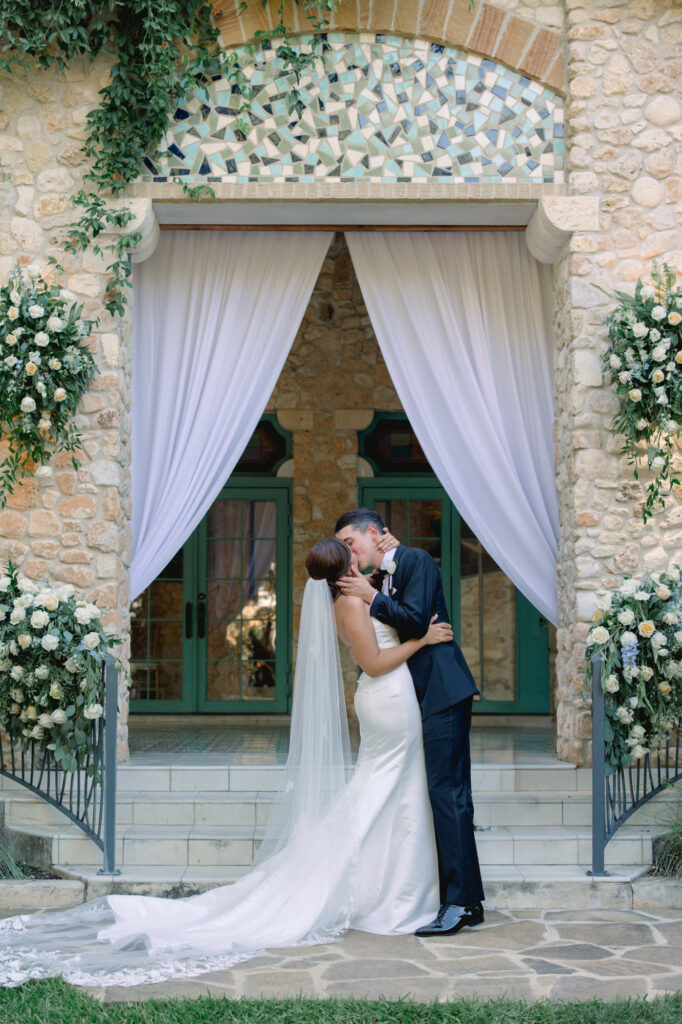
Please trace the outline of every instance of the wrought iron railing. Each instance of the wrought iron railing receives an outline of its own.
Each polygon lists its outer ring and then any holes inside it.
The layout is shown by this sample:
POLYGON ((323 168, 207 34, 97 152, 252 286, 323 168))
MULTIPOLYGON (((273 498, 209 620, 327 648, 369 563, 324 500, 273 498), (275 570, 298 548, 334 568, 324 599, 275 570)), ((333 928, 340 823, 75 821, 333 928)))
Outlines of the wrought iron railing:
POLYGON ((670 739, 653 754, 649 753, 628 767, 619 767, 610 774, 606 773, 605 721, 605 699, 601 679, 601 654, 591 658, 592 672, 592 869, 590 873, 594 876, 605 876, 605 847, 617 830, 638 809, 658 793, 682 777, 682 765, 680 735, 682 722, 678 723, 670 739))
POLYGON ((76 771, 64 771, 55 760, 51 751, 40 751, 34 742, 26 750, 21 750, 3 738, 0 762, 0 774, 22 785, 59 810, 85 833, 103 852, 102 874, 117 874, 115 863, 118 674, 113 660, 109 655, 102 665, 102 680, 104 696, 104 716, 92 721, 93 735, 92 751, 84 757, 78 757, 76 771))

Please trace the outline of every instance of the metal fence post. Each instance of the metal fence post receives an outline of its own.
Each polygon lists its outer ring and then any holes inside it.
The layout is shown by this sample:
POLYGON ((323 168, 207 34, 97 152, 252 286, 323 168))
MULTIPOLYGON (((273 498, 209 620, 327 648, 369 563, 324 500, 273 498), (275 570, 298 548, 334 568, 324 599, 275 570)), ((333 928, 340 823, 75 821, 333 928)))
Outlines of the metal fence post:
POLYGON ((606 842, 605 806, 605 747, 604 742, 605 704, 601 678, 602 657, 600 653, 591 658, 592 672, 592 870, 588 873, 594 876, 605 876, 604 858, 606 842))
POLYGON ((104 794, 103 841, 103 865, 100 874, 121 874, 115 865, 116 821, 117 742, 117 722, 118 674, 113 658, 107 655, 104 666, 105 700, 104 727, 104 794))

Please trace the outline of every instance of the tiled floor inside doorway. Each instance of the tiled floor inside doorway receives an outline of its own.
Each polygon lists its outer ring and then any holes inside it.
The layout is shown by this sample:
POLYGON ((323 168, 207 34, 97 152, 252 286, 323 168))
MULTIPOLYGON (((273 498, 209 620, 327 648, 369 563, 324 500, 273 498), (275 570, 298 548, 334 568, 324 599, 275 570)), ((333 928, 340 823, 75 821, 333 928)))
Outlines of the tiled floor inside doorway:
MULTIPOLYGON (((177 764, 215 763, 236 765, 280 765, 285 763, 288 751, 289 721, 288 716, 246 716, 223 718, 173 716, 173 717, 132 716, 129 725, 131 760, 138 764, 167 763, 170 754, 177 764)), ((532 723, 524 722, 517 725, 512 718, 503 724, 487 725, 484 719, 474 721, 471 736, 472 760, 478 764, 542 764, 556 761, 554 741, 550 719, 543 718, 532 723)))

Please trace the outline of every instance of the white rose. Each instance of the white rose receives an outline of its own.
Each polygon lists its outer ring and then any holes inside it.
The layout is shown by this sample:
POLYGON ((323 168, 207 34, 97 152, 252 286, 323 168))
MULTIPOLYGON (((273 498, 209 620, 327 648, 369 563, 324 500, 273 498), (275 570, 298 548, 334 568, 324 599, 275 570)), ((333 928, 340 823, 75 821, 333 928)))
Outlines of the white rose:
POLYGON ((618 379, 620 383, 624 385, 628 384, 630 377, 629 373, 627 371, 623 371, 618 374, 618 379))
POLYGON ((641 601, 648 601, 652 595, 650 593, 643 589, 638 589, 633 595, 636 600, 641 601))
POLYGON ((647 326, 642 322, 638 321, 633 324, 632 329, 634 336, 638 338, 643 338, 647 336, 648 330, 647 326))
POLYGON ((618 613, 617 617, 620 624, 627 626, 633 624, 635 617, 634 613, 632 609, 627 608, 618 613))
POLYGON ((47 729, 51 728, 54 723, 53 720, 53 716, 49 713, 41 713, 38 719, 40 726, 47 729))
POLYGON ((669 600, 671 596, 671 592, 667 586, 662 584, 657 587, 655 594, 658 598, 662 600, 669 600))
POLYGON ((633 760, 637 760, 647 756, 648 750, 638 743, 631 748, 630 753, 633 760))
POLYGON ((668 405, 668 398, 664 387, 655 387, 656 400, 656 404, 664 405, 668 405))
POLYGON ((45 651, 54 651, 57 647, 59 642, 59 638, 51 634, 45 634, 41 639, 41 645, 45 651))
POLYGON ((648 666, 643 666, 640 673, 643 680, 646 681, 650 680, 654 674, 653 670, 648 666))
POLYGON ((36 707, 33 705, 29 705, 26 709, 26 714, 27 720, 33 721, 37 718, 38 714, 36 707))
POLYGON ((43 680, 48 678, 49 674, 49 670, 47 666, 42 665, 35 669, 35 674, 37 678, 43 680))
POLYGON ((668 681, 664 680, 658 684, 658 688, 659 692, 663 695, 668 695, 671 691, 671 687, 668 681))
POLYGON ((63 690, 59 683, 55 682, 50 685, 49 694, 53 699, 58 700, 62 699, 63 695, 63 690))
POLYGON ((635 696, 633 696, 629 698, 628 702, 630 707, 634 709, 638 707, 638 698, 635 696))
POLYGON ((622 724, 630 724, 633 719, 633 713, 629 710, 622 706, 617 709, 615 713, 618 720, 622 724))
POLYGON ((38 304, 34 304, 29 307, 28 312, 31 317, 35 319, 39 318, 43 316, 45 311, 42 305, 38 304))
POLYGON ((42 739, 44 736, 44 729, 39 725, 35 725, 30 732, 30 738, 37 739, 42 739))
POLYGON ((48 613, 41 609, 37 609, 32 614, 30 619, 32 627, 37 629, 46 627, 50 620, 48 613))
POLYGON ((656 328, 652 328, 649 332, 649 340, 655 343, 661 338, 660 330, 659 332, 656 328))
POLYGON ((14 306, 8 308, 8 316, 9 320, 13 321, 17 319, 19 315, 19 310, 14 306))
POLYGON ((655 456, 651 463, 651 468, 655 470, 659 471, 663 469, 665 465, 665 459, 660 456, 655 456))
POLYGON ((664 615, 663 619, 666 625, 676 625, 678 620, 677 613, 673 612, 669 612, 664 615))
POLYGON ((642 397, 642 393, 640 389, 634 388, 629 393, 629 397, 632 402, 636 403, 640 402, 642 397))
POLYGON ((101 704, 97 703, 86 706, 83 713, 85 718, 90 719, 96 719, 101 717, 103 713, 103 708, 101 704))
POLYGON ((32 640, 32 636, 29 634, 19 634, 17 637, 17 641, 20 647, 24 650, 31 646, 32 640))
POLYGON ((622 361, 619 356, 614 353, 610 356, 609 362, 611 368, 616 370, 620 369, 622 365, 622 361))
POLYGON ((43 600, 43 604, 45 608, 49 611, 54 611, 58 608, 59 604, 59 600, 56 594, 50 593, 45 596, 43 600))
POLYGON ((640 296, 643 300, 647 301, 655 297, 655 289, 653 285, 646 285, 641 288, 640 296))
POLYGON ((72 674, 74 674, 79 670, 72 658, 69 658, 64 664, 65 669, 72 674))
POLYGON ((651 353, 653 359, 658 362, 663 362, 667 357, 667 350, 666 346, 662 345, 658 345, 654 347, 651 353))
POLYGON ((40 331, 36 333, 34 338, 35 344, 41 347, 45 347, 49 342, 49 336, 45 331, 40 331))
POLYGON ((90 632, 84 636, 82 642, 84 647, 89 650, 93 650, 99 645, 100 641, 100 637, 98 633, 94 632, 90 632))
POLYGON ((9 692, 12 699, 22 704, 24 700, 24 695, 23 691, 19 688, 15 688, 9 692))
POLYGON ((61 708, 57 708, 52 711, 52 718, 55 724, 59 724, 60 725, 65 723, 67 719, 65 711, 61 708))
POLYGON ((612 595, 609 591, 604 597, 602 597, 599 601, 597 606, 600 611, 606 612, 610 610, 612 601, 612 595))
POLYGON ((10 706, 10 713, 13 715, 19 715, 21 711, 21 708, 19 704, 13 701, 10 706))
POLYGON ((21 606, 15 606, 10 615, 10 623, 15 625, 22 621, 26 618, 26 609, 21 606))
POLYGON ((56 358, 51 358, 48 364, 50 369, 57 371, 61 369, 62 364, 60 360, 56 358))
POLYGON ((65 389, 59 386, 53 393, 53 399, 57 402, 61 402, 65 400, 67 396, 67 393, 65 389))
POLYGON ((651 638, 651 643, 653 647, 657 650, 666 646, 667 640, 666 636, 660 632, 656 632, 651 638))
POLYGON ((680 572, 678 566, 672 566, 669 570, 667 575, 675 582, 680 582, 680 572))
POLYGON ((604 691, 610 693, 614 693, 618 692, 619 688, 619 681, 615 675, 611 674, 605 679, 603 683, 603 687, 604 691))
POLYGON ((601 625, 592 630, 588 637, 588 644, 605 644, 610 639, 610 635, 607 629, 601 625))
POLYGON ((645 418, 641 418, 636 421, 635 425, 637 429, 641 430, 645 430, 649 427, 649 422, 645 418))
POLYGON ((0 592, 4 593, 8 590, 12 582, 11 577, 6 575, 0 578, 0 592))
POLYGON ((26 272, 29 277, 34 278, 41 275, 41 269, 39 265, 35 263, 27 265, 26 272))
POLYGON ((645 738, 646 733, 644 728, 641 724, 637 724, 633 726, 630 735, 635 738, 639 741, 645 738))
POLYGON ((20 406, 22 412, 27 413, 33 412, 36 408, 36 404, 34 399, 29 396, 25 396, 22 400, 20 406))
POLYGON ((62 331, 66 322, 58 316, 54 315, 47 320, 47 325, 48 330, 58 333, 62 331))
POLYGON ((71 291, 67 289, 61 289, 59 294, 61 299, 63 302, 72 303, 77 301, 76 295, 71 291))
POLYGON ((660 305, 656 305, 651 309, 650 314, 655 321, 659 322, 665 319, 667 311, 665 307, 660 305))
POLYGON ((621 635, 620 641, 621 645, 628 645, 637 642, 637 638, 634 632, 626 631, 621 635))
POLYGON ((19 360, 15 355, 11 354, 4 359, 4 362, 7 367, 11 369, 17 364, 19 360))
POLYGON ((92 615, 88 607, 77 607, 74 612, 74 617, 80 625, 88 625, 92 619, 92 615))

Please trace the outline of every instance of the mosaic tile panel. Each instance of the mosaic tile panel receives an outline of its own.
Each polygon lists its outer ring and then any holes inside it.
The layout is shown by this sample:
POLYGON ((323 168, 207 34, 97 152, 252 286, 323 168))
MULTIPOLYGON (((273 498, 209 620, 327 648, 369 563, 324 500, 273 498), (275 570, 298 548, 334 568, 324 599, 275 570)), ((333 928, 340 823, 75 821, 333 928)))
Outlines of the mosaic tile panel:
POLYGON ((416 181, 469 182, 511 180, 545 183, 563 182, 563 108, 560 94, 491 60, 437 44, 387 36, 329 34, 325 66, 318 60, 315 72, 302 82, 301 93, 306 108, 301 116, 288 113, 282 61, 269 49, 243 67, 254 93, 248 135, 236 129, 239 98, 224 78, 218 77, 190 97, 177 110, 166 138, 167 151, 162 160, 146 160, 141 181, 164 182, 177 178, 192 184, 223 182, 308 182, 331 181, 412 182, 416 181))

